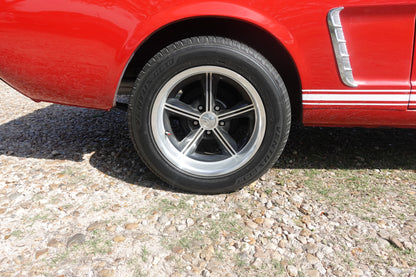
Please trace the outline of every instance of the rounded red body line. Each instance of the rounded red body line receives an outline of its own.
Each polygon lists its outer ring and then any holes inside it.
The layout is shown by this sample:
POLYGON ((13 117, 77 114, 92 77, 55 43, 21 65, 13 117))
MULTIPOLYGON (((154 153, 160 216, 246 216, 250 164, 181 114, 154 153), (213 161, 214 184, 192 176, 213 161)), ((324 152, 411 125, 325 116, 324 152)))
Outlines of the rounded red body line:
MULTIPOLYGON (((360 89, 369 91, 387 89, 392 94, 410 96, 411 87, 410 78, 413 51, 415 2, 384 0, 341 1, 325 0, 321 1, 303 0, 294 5, 284 1, 259 0, 255 1, 194 1, 190 0, 166 1, 110 1, 86 0, 82 1, 60 0, 51 1, 31 0, 22 2, 1 2, 0 7, 0 77, 24 94, 35 100, 99 109, 111 109, 114 105, 114 98, 121 79, 129 60, 142 43, 158 30, 180 20, 198 17, 228 17, 251 23, 267 31, 286 48, 295 62, 305 94, 315 90, 320 94, 334 94, 325 90, 338 90, 337 94, 362 94, 346 86, 340 80, 326 21, 327 14, 333 7, 345 6, 345 36, 354 40, 349 45, 352 67, 356 69, 360 89), (372 55, 373 61, 360 60, 360 55, 373 52, 373 44, 363 44, 362 40, 373 27, 391 26, 391 21, 400 26, 396 16, 389 16, 388 11, 392 6, 406 16, 405 22, 412 22, 395 41, 390 41, 388 47, 372 55), (367 20, 364 15, 373 15, 372 6, 380 13, 385 12, 386 22, 380 21, 371 22, 361 29, 359 23, 367 20), (401 55, 399 60, 386 69, 385 65, 394 60, 390 52, 396 49, 398 44, 412 49, 401 55), (385 76, 389 71, 398 72, 391 80, 385 76), (408 63, 408 76, 402 66, 408 63), (409 61, 404 59, 410 55, 409 61)), ((345 103, 336 102, 335 109, 331 101, 324 113, 325 101, 317 102, 304 102, 303 122, 307 125, 416 127, 416 116, 414 112, 408 112, 404 101, 399 108, 386 102, 371 102, 384 105, 355 105, 362 112, 356 113, 352 107, 350 115, 345 103), (387 110, 383 120, 378 120, 378 113, 373 110, 387 110), (366 110, 371 110, 365 119, 366 110), (316 107, 310 103, 320 103, 316 107), (403 121, 399 122, 402 115, 403 121)), ((370 41, 383 42, 381 38, 376 37, 370 41)), ((394 35, 394 28, 389 32, 394 35)))

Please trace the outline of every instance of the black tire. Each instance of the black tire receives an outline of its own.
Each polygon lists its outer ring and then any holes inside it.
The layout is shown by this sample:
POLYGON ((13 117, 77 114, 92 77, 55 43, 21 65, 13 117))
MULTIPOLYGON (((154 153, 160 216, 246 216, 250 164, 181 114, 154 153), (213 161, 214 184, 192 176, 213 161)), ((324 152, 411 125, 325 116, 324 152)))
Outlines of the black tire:
POLYGON ((262 55, 242 43, 222 37, 194 37, 176 42, 163 49, 148 62, 139 75, 135 83, 129 106, 129 126, 132 140, 140 157, 149 168, 164 181, 173 186, 191 192, 212 194, 230 192, 239 189, 255 180, 273 166, 283 150, 289 134, 291 117, 289 99, 284 83, 276 70, 262 55))

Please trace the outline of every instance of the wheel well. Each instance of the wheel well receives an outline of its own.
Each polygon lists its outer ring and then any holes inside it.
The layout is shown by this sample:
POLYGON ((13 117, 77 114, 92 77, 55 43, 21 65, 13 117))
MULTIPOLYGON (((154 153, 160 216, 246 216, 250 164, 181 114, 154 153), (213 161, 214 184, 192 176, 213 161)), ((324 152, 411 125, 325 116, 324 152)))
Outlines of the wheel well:
POLYGON ((291 103, 293 120, 301 120, 301 87, 299 75, 293 59, 281 43, 276 38, 266 31, 252 24, 238 20, 223 18, 194 18, 176 22, 157 31, 153 34, 143 43, 139 47, 125 70, 118 93, 120 95, 125 94, 129 94, 132 88, 134 81, 146 62, 165 46, 182 39, 194 36, 210 35, 227 37, 242 42, 256 50, 268 59, 275 67, 283 79, 288 91, 291 103))

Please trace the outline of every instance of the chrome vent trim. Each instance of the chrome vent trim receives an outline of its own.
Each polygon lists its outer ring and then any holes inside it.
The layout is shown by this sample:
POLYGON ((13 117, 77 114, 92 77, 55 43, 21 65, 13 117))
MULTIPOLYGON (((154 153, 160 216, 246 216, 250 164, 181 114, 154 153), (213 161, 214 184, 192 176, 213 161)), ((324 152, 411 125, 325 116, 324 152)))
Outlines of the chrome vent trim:
POLYGON ((358 86, 354 79, 348 51, 340 17, 340 12, 345 8, 340 7, 331 10, 328 14, 327 18, 329 30, 331 35, 332 43, 336 58, 339 72, 342 80, 345 85, 352 87, 356 87, 358 86))

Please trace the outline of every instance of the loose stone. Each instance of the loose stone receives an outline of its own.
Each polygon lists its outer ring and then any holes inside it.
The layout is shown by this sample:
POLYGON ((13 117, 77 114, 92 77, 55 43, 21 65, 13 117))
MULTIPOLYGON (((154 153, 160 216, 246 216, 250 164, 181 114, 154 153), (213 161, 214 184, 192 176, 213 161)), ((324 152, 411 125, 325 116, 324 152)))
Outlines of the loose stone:
POLYGON ((306 257, 308 262, 308 263, 313 264, 315 264, 319 262, 319 259, 317 258, 313 255, 308 253, 306 257))
POLYGON ((113 240, 114 242, 119 243, 124 242, 126 238, 124 236, 120 235, 113 238, 113 240))
POLYGON ((98 229, 105 228, 105 224, 101 222, 95 222, 91 224, 87 227, 86 231, 87 230, 89 232, 94 231, 92 230, 98 229))
POLYGON ((106 269, 104 269, 99 272, 100 277, 113 277, 114 275, 114 270, 106 269))
POLYGON ((47 254, 49 250, 47 249, 49 248, 45 248, 45 249, 40 250, 35 253, 35 258, 38 259, 42 257, 47 254))
POLYGON ((320 275, 319 271, 315 270, 305 270, 305 272, 306 276, 311 277, 319 277, 320 275))
POLYGON ((49 240, 47 244, 48 248, 49 247, 57 248, 60 247, 64 245, 62 242, 57 240, 58 239, 52 238, 54 239, 49 240))
POLYGON ((294 277, 298 275, 298 270, 295 266, 291 265, 288 265, 287 267, 287 271, 289 275, 290 276, 294 277))
POLYGON ((390 236, 392 237, 389 238, 389 242, 394 246, 400 249, 404 249, 404 247, 402 243, 395 237, 390 236))
POLYGON ((138 228, 139 224, 137 223, 126 223, 124 226, 126 230, 134 230, 138 228))
POLYGON ((72 245, 79 244, 83 244, 85 241, 85 235, 81 233, 78 233, 72 236, 72 237, 68 239, 67 244, 67 248, 71 247, 72 245))

